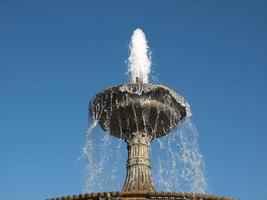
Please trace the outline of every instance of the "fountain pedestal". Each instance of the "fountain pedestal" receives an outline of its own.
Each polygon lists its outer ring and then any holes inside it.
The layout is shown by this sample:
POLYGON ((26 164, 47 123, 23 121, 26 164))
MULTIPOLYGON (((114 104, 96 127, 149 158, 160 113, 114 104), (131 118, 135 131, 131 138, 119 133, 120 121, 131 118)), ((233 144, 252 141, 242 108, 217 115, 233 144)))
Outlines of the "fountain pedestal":
POLYGON ((150 151, 150 145, 151 137, 150 137, 146 134, 140 133, 136 133, 133 138, 128 141, 128 149, 127 172, 125 182, 123 189, 124 192, 135 191, 156 191, 154 186, 153 185, 151 177, 150 151))

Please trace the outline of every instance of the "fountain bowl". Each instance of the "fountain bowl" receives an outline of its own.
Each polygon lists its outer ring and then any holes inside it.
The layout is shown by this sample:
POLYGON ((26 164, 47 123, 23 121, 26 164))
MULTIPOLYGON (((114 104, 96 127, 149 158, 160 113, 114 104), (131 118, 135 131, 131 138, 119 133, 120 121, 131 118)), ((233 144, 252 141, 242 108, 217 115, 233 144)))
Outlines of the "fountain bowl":
POLYGON ((161 85, 138 83, 133 83, 131 84, 124 84, 109 88, 97 94, 90 103, 89 107, 89 111, 93 119, 97 120, 102 129, 116 137, 127 140, 131 139, 135 133, 147 133, 152 139, 163 136, 167 134, 178 126, 181 121, 191 116, 190 108, 188 104, 185 100, 183 96, 165 86, 161 85))

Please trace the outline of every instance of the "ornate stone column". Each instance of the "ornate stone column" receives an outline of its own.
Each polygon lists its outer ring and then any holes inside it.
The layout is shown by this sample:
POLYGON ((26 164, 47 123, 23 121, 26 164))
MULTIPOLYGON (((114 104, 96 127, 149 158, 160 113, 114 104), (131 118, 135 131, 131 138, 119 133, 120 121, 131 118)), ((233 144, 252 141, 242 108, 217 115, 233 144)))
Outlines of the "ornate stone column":
POLYGON ((151 138, 152 137, 147 134, 139 133, 135 133, 133 137, 127 141, 128 145, 128 158, 126 168, 127 168, 127 172, 125 182, 123 189, 123 191, 127 192, 128 191, 156 191, 154 186, 153 185, 151 176, 150 157, 150 146, 151 138))

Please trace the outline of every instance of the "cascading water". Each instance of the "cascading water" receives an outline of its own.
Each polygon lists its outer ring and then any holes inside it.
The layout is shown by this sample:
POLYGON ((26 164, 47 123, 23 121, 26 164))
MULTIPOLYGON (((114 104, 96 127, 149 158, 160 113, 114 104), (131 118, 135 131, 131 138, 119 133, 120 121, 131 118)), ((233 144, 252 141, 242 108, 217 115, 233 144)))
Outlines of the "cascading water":
POLYGON ((155 184, 157 188, 161 191, 185 191, 197 193, 205 193, 207 190, 207 184, 206 179, 204 173, 204 162, 203 157, 199 151, 198 142, 198 133, 196 128, 190 119, 181 124, 179 128, 171 133, 165 136, 154 140, 152 144, 152 161, 154 157, 155 159, 152 165, 152 176, 155 184))
POLYGON ((125 163, 126 159, 126 145, 122 140, 118 140, 106 133, 105 134, 99 133, 100 129, 96 127, 96 120, 92 120, 91 125, 87 132, 87 136, 86 143, 83 149, 83 155, 86 161, 86 179, 84 189, 85 192, 92 192, 99 191, 97 192, 110 191, 120 191, 123 184, 123 180, 125 175, 124 169, 121 165, 121 163, 125 163))
MULTIPOLYGON (((123 178, 126 172, 124 164, 126 160, 126 144, 120 140, 110 136, 112 109, 126 106, 133 101, 131 95, 146 95, 152 91, 156 94, 156 90, 160 87, 166 94, 161 93, 160 97, 163 104, 169 106, 163 109, 174 107, 173 98, 182 107, 185 109, 186 117, 180 124, 179 129, 174 130, 168 135, 161 137, 157 135, 158 129, 163 126, 163 135, 169 131, 164 129, 167 123, 170 130, 177 125, 177 115, 169 116, 169 122, 164 122, 158 120, 164 111, 160 110, 154 114, 153 125, 148 123, 148 119, 151 111, 146 109, 142 110, 142 122, 146 133, 149 129, 154 138, 152 141, 152 177, 158 190, 177 191, 184 191, 204 193, 207 188, 204 172, 204 166, 203 158, 199 150, 197 139, 198 135, 195 126, 187 119, 191 116, 189 106, 182 96, 171 90, 162 86, 147 84, 151 66, 151 58, 145 35, 141 29, 136 29, 133 34, 130 45, 130 55, 128 59, 129 68, 133 83, 137 83, 137 85, 123 85, 119 87, 118 91, 109 94, 105 93, 101 95, 99 100, 96 105, 90 105, 95 109, 92 115, 92 122, 88 131, 86 144, 83 150, 83 154, 87 163, 87 176, 85 192, 102 191, 116 191, 121 190, 123 183, 123 178), (119 102, 114 102, 113 94, 117 94, 126 94, 123 100, 124 104, 119 104, 119 102), (103 114, 105 119, 102 127, 106 132, 105 134, 99 133, 96 127, 97 123, 103 119, 103 114)), ((133 116, 128 116, 127 121, 129 123, 123 126, 130 127, 132 122, 136 123, 137 131, 140 122, 135 111, 141 108, 132 106, 133 116)), ((120 133, 115 133, 116 137, 125 138, 126 133, 122 131, 122 122, 119 114, 119 119, 115 124, 120 133)), ((139 104, 145 107, 150 103, 143 99, 139 104)), ((170 110, 168 112, 172 113, 174 111, 170 110)))

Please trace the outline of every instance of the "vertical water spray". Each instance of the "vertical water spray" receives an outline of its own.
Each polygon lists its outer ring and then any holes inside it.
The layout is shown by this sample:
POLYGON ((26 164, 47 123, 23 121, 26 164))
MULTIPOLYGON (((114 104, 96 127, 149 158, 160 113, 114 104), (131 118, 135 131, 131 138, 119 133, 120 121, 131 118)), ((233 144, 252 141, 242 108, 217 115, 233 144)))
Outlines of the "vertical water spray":
POLYGON ((140 29, 138 27, 133 33, 129 47, 130 49, 130 55, 128 59, 128 65, 129 71, 131 74, 133 84, 137 82, 137 80, 143 83, 148 83, 148 77, 150 73, 151 63, 151 55, 144 32, 140 29))

